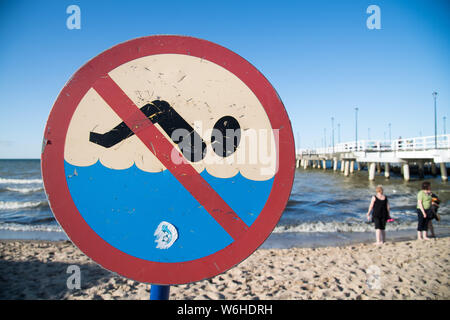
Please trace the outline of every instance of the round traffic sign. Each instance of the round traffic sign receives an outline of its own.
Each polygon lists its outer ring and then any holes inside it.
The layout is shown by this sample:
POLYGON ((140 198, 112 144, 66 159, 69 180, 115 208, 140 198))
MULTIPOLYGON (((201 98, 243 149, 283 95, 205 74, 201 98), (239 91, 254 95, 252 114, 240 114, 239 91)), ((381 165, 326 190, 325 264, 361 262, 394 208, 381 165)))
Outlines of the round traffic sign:
POLYGON ((266 78, 246 60, 225 48, 207 41, 185 36, 149 36, 122 43, 98 55, 78 70, 61 91, 52 109, 45 129, 41 162, 44 184, 50 205, 56 219, 75 245, 96 262, 105 268, 137 281, 159 284, 181 284, 212 277, 229 269, 247 257, 263 243, 278 222, 290 195, 295 168, 294 144, 291 125, 281 100, 266 78))

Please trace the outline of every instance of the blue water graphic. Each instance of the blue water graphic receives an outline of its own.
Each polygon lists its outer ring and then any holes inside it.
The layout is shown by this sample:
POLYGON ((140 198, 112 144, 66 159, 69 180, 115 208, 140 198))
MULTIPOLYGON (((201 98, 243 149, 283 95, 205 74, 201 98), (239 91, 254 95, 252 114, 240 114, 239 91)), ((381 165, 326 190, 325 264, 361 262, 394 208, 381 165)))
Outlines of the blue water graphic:
MULTIPOLYGON (((69 189, 77 209, 90 227, 104 240, 119 250, 135 257, 155 262, 179 262, 195 260, 212 254, 230 245, 234 241, 230 236, 201 205, 174 177, 168 170, 156 173, 151 173, 140 170, 134 165, 128 169, 120 170, 109 169, 99 163, 86 167, 75 166, 65 162, 65 171, 69 189), (157 249, 154 233, 161 221, 167 221, 177 229, 178 238, 169 249, 157 249)), ((233 177, 225 179, 212 176, 205 170, 200 174, 248 226, 252 225, 265 205, 272 188, 273 178, 265 181, 255 181, 244 178, 240 173, 233 177)))

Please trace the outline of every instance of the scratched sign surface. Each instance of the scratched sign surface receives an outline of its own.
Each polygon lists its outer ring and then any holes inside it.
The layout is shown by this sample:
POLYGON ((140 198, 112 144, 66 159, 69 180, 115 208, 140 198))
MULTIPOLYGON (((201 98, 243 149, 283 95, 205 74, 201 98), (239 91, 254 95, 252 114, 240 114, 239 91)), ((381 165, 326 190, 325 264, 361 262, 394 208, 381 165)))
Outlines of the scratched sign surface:
POLYGON ((182 36, 152 36, 133 40, 117 45, 91 60, 75 74, 62 90, 50 114, 44 136, 42 166, 45 187, 53 213, 71 240, 92 259, 106 268, 138 281, 161 284, 180 284, 208 278, 225 271, 245 259, 265 240, 277 223, 288 199, 292 185, 294 170, 294 146, 290 123, 281 101, 270 83, 248 62, 231 51, 207 41, 182 36))

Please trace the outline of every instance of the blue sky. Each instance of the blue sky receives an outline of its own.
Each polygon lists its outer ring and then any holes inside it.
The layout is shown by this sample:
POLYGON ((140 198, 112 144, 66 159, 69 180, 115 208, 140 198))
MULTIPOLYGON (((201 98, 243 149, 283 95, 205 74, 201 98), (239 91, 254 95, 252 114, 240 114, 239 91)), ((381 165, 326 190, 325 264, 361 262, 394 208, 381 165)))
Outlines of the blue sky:
MULTIPOLYGON (((0 158, 39 158, 44 126, 55 99, 66 82, 85 62, 114 45, 136 37, 159 34, 181 34, 205 39, 219 44, 241 55, 259 69, 269 80, 281 96, 291 120, 295 137, 300 137, 300 147, 323 146, 325 128, 328 145, 331 139, 331 117, 335 117, 335 141, 337 142, 337 124, 340 124, 341 141, 353 141, 355 134, 354 108, 359 107, 359 137, 367 140, 369 127, 372 139, 388 137, 388 123, 392 123, 392 138, 434 134, 434 121, 432 91, 438 91, 438 133, 443 131, 443 116, 450 117, 450 1, 395 1, 363 0, 273 1, 94 1, 0 1, 0 129, 0 158), (367 7, 373 3, 381 8, 381 30, 370 30, 366 27, 367 7), (66 8, 74 3, 81 8, 81 30, 68 30, 66 8)), ((450 132, 450 120, 447 120, 447 132, 450 132)))

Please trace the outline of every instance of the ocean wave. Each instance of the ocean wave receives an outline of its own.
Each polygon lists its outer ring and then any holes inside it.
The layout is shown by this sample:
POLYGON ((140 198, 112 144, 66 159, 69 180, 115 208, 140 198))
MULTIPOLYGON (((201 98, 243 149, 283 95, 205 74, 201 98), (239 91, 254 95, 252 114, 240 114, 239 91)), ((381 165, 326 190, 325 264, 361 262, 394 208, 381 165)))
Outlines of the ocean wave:
POLYGON ((348 204, 354 203, 356 201, 353 199, 334 199, 332 200, 328 199, 330 200, 324 200, 318 201, 312 204, 313 205, 319 205, 332 206, 348 204))
POLYGON ((51 232, 63 232, 62 228, 58 225, 33 225, 23 224, 11 223, 8 223, 4 224, 0 224, 0 230, 17 231, 32 231, 51 232))
POLYGON ((43 187, 27 188, 17 188, 7 187, 1 190, 4 190, 14 192, 16 192, 24 194, 33 193, 41 191, 45 190, 44 189, 43 187))
POLYGON ((305 200, 301 200, 289 199, 287 204, 286 207, 293 207, 302 205, 307 204, 309 204, 309 202, 305 200))
MULTIPOLYGON (((355 223, 335 222, 322 222, 314 222, 304 223, 293 225, 279 225, 274 229, 273 233, 283 233, 306 232, 370 232, 374 231, 374 225, 370 223, 360 222, 355 223)), ((387 231, 395 231, 409 229, 417 227, 417 222, 413 221, 406 221, 402 222, 397 222, 389 223, 385 226, 387 231)))
POLYGON ((31 209, 39 208, 48 207, 49 205, 47 201, 31 201, 23 202, 9 201, 11 202, 5 201, 0 201, 0 210, 5 210, 26 209, 31 209))
POLYGON ((43 180, 41 179, 19 179, 1 178, 0 176, 0 184, 32 184, 43 183, 43 180))

